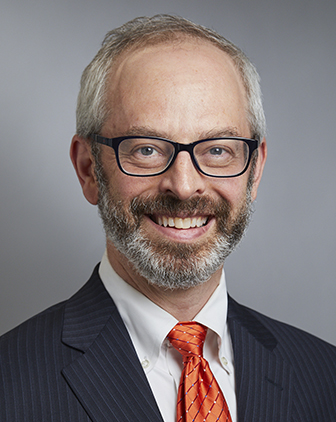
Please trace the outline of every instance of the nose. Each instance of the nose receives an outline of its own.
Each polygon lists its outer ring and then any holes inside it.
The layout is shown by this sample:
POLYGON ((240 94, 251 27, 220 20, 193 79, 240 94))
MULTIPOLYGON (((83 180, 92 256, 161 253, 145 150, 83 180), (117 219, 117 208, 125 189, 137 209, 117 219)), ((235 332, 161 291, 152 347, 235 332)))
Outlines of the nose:
POLYGON ((206 177, 199 172, 195 167, 188 152, 186 151, 180 151, 178 154, 174 163, 161 177, 159 186, 160 190, 160 193, 170 193, 182 200, 188 199, 197 193, 199 195, 205 192, 206 177))

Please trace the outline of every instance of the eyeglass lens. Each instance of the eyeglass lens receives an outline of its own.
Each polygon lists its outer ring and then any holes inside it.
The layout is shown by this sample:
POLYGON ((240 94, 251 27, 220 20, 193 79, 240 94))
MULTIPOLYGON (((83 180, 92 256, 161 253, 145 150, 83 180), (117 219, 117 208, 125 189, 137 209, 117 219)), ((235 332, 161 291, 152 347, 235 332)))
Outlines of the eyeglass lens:
MULTIPOLYGON (((169 165, 174 156, 175 149, 173 144, 167 141, 155 139, 139 138, 131 138, 122 140, 119 146, 119 160, 122 167, 127 173, 135 175, 153 175, 164 171, 169 165)), ((194 157, 201 170, 208 175, 219 176, 230 176, 238 174, 244 170, 248 159, 248 145, 244 142, 240 140, 230 139, 216 139, 197 143, 194 148, 194 157)))

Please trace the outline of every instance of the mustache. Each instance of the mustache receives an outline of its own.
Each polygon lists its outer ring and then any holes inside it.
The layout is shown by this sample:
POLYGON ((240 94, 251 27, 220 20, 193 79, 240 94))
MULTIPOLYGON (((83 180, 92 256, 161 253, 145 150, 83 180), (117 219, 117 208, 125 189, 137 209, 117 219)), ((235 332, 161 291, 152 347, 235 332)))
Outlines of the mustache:
POLYGON ((192 198, 185 200, 180 200, 179 198, 169 195, 159 194, 154 196, 145 198, 137 197, 132 199, 130 206, 130 212, 135 216, 139 218, 145 214, 162 214, 175 215, 183 213, 190 215, 203 214, 208 215, 212 215, 216 217, 221 218, 230 214, 231 208, 230 204, 223 198, 216 200, 207 196, 201 196, 192 198))

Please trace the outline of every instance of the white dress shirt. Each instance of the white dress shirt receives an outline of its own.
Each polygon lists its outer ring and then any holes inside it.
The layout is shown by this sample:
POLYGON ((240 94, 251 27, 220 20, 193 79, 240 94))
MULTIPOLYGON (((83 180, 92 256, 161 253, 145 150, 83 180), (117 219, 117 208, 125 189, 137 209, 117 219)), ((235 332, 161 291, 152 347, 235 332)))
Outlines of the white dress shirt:
MULTIPOLYGON (((106 250, 98 271, 105 287, 113 299, 129 333, 162 415, 165 422, 176 422, 176 409, 177 393, 183 366, 182 356, 170 343, 166 338, 168 334, 178 321, 170 314, 161 308, 118 276, 110 264, 106 252, 106 250)), ((233 422, 237 422, 237 409, 235 391, 235 382, 232 345, 227 323, 227 294, 224 271, 219 285, 206 304, 193 320, 208 327, 203 356, 208 362, 222 390, 228 405, 233 422)))

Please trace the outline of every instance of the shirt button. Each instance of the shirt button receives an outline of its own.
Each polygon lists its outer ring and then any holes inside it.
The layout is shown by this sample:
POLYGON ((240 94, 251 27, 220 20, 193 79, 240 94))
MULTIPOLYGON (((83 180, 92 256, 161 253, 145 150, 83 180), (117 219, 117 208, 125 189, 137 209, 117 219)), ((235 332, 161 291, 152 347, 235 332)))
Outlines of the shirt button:
POLYGON ((221 357, 221 359, 222 365, 227 366, 228 364, 228 362, 226 358, 225 357, 221 357))
POLYGON ((143 368, 145 369, 149 367, 150 365, 150 361, 148 359, 144 359, 141 363, 143 368))

